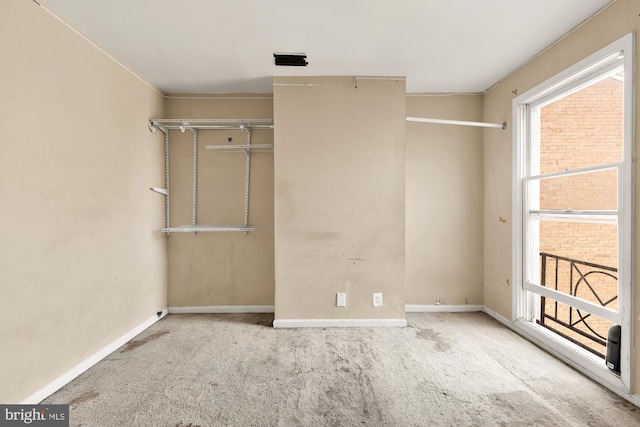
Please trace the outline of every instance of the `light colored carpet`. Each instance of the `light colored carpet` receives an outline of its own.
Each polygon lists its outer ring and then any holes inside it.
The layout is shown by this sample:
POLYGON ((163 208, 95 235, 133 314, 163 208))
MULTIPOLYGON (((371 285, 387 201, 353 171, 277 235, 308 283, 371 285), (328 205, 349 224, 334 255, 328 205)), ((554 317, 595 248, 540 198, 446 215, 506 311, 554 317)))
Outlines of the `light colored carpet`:
POLYGON ((269 327, 272 315, 171 315, 160 321, 58 392, 43 402, 71 404, 71 426, 161 426, 180 427, 213 426, 614 426, 640 426, 640 409, 617 396, 533 345, 483 313, 407 314, 409 326, 405 328, 311 329, 282 330, 269 327))

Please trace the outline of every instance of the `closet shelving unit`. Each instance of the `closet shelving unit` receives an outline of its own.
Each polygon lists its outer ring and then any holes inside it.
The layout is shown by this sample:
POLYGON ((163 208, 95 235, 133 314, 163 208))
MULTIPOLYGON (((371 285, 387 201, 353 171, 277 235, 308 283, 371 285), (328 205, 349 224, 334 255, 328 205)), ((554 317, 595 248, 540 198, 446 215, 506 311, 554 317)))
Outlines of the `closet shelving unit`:
POLYGON ((255 227, 248 225, 250 168, 251 152, 260 151, 273 151, 273 144, 251 144, 251 131, 258 129, 273 129, 273 119, 150 119, 148 125, 150 131, 155 133, 158 129, 164 134, 165 162, 165 188, 152 187, 149 189, 165 196, 165 227, 160 230, 168 235, 177 232, 187 233, 210 232, 242 232, 246 234, 251 231, 255 231, 255 227), (242 224, 205 225, 197 223, 197 192, 198 182, 197 177, 198 155, 198 132, 204 130, 241 130, 247 133, 247 144, 207 145, 206 149, 217 150, 229 152, 241 152, 245 154, 244 220, 242 224), (169 135, 171 130, 178 130, 182 132, 189 131, 193 133, 193 173, 192 196, 192 223, 178 226, 171 226, 170 207, 170 172, 169 149, 169 135))

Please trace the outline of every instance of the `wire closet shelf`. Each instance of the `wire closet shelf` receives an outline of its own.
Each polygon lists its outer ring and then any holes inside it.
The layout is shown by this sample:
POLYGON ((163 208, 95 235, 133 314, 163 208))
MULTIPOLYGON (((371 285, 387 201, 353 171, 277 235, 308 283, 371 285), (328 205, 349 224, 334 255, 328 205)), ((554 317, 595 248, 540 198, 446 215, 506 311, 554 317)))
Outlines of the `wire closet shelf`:
POLYGON ((246 235, 249 231, 255 231, 255 227, 248 225, 249 213, 249 192, 251 152, 262 151, 273 151, 273 144, 251 144, 251 134, 253 130, 273 130, 273 119, 150 119, 148 125, 149 131, 154 132, 161 131, 164 135, 165 177, 165 188, 150 187, 151 190, 165 196, 165 226, 160 230, 168 236, 172 233, 191 233, 195 235, 200 232, 242 232, 246 235), (205 130, 238 130, 245 131, 247 136, 246 143, 242 144, 206 145, 206 149, 217 150, 225 152, 243 152, 245 156, 244 214, 242 224, 197 224, 198 164, 198 132, 205 130), (192 223, 176 226, 171 226, 170 201, 171 192, 170 187, 169 136, 171 130, 183 132, 190 131, 193 135, 192 188, 192 223))

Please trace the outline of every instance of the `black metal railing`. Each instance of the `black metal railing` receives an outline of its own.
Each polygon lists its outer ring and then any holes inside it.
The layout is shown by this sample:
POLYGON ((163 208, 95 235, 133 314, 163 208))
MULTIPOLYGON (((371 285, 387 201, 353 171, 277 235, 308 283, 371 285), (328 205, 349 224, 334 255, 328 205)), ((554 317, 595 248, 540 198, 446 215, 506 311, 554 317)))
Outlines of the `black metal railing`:
MULTIPOLYGON (((612 273, 618 273, 616 268, 541 252, 541 285, 575 296, 580 292, 580 298, 599 304, 604 307, 610 306, 618 298, 617 291, 617 276, 612 273), (615 287, 615 296, 603 297, 602 278, 609 280, 613 279, 615 287), (548 272, 551 279, 551 284, 547 281, 548 272), (600 279, 596 285, 595 276, 600 279)), ((605 331, 598 332, 594 324, 594 316, 588 313, 583 313, 575 307, 566 306, 559 310, 559 305, 558 301, 553 301, 552 307, 547 306, 545 297, 541 297, 541 307, 539 324, 570 341, 600 357, 605 357, 601 349, 606 347, 605 331), (576 335, 586 338, 586 343, 578 340, 576 335), (568 334, 572 332, 575 333, 573 337, 568 334)))

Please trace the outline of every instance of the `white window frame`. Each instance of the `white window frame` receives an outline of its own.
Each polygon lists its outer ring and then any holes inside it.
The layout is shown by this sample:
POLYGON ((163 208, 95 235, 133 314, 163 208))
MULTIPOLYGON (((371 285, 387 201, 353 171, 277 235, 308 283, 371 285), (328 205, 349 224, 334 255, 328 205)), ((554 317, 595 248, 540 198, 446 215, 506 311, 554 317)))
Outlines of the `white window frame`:
MULTIPOLYGON (((633 292, 633 173, 635 63, 634 34, 630 33, 517 97, 513 101, 513 165, 512 190, 513 201, 512 268, 514 282, 512 300, 512 320, 515 328, 529 339, 597 381, 620 393, 629 394, 632 386, 633 292), (525 209, 527 198, 524 181, 528 166, 528 140, 530 131, 527 126, 530 107, 557 96, 557 92, 578 88, 594 73, 612 64, 619 57, 620 53, 624 54, 623 62, 624 74, 623 162, 616 165, 619 171, 618 188, 618 277, 619 303, 617 312, 585 302, 584 308, 596 315, 604 315, 622 326, 621 347, 621 373, 619 377, 607 369, 602 359, 579 347, 571 344, 556 334, 532 322, 537 307, 532 306, 525 275, 525 257, 533 249, 525 248, 525 235, 533 236, 538 230, 526 230, 525 209)), ((549 297, 563 302, 559 295, 549 293, 549 297)), ((536 293, 543 294, 538 287, 536 293)))

